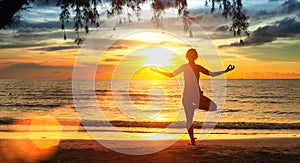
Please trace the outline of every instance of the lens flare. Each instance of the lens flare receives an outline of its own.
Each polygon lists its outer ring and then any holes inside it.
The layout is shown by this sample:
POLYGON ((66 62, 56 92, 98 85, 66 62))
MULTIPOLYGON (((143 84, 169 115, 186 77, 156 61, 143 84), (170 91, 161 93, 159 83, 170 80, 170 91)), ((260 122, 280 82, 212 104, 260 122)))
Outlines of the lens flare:
POLYGON ((63 128, 57 120, 53 117, 49 115, 45 115, 47 116, 42 116, 36 117, 31 120, 31 122, 27 136, 33 143, 34 145, 40 149, 45 149, 57 146, 58 145, 59 145, 61 134, 63 128), (51 133, 55 133, 56 134, 51 134, 51 133))
POLYGON ((14 130, 14 132, 18 132, 23 133, 24 137, 20 139, 10 139, 0 140, 0 146, 4 146, 0 148, 0 162, 37 162, 43 160, 47 160, 53 156, 56 152, 60 141, 60 134, 62 131, 62 127, 58 121, 54 117, 50 115, 40 116, 27 120, 18 120, 13 124, 19 127, 14 130), (55 132, 52 131, 55 130, 55 132))

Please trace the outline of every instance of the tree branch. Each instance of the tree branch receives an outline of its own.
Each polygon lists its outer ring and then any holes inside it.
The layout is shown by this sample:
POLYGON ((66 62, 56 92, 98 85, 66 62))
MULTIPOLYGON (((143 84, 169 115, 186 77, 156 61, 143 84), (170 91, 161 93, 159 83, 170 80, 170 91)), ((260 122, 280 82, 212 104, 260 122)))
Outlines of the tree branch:
POLYGON ((18 12, 22 7, 22 6, 26 4, 27 5, 29 4, 27 0, 3 0, 1 1, 0 2, 0 29, 2 29, 6 26, 5 25, 9 24, 9 23, 12 19, 16 12, 18 12))

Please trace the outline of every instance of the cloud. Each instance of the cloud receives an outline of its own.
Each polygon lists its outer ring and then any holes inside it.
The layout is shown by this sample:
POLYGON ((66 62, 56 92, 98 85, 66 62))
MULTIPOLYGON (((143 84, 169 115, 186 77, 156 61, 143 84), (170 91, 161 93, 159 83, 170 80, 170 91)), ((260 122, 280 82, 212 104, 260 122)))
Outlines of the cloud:
POLYGON ((77 49, 81 47, 76 45, 77 46, 66 45, 68 46, 56 46, 48 47, 33 49, 35 50, 50 51, 57 51, 62 50, 73 49, 77 49))
POLYGON ((15 70, 19 70, 23 69, 21 70, 28 69, 62 69, 71 68, 73 67, 65 66, 55 66, 45 65, 34 63, 17 63, 13 64, 0 70, 0 71, 15 70))
POLYGON ((268 11, 265 9, 261 10, 260 10, 255 13, 251 18, 256 20, 261 19, 265 19, 265 17, 270 17, 276 15, 277 13, 276 12, 278 11, 268 11))
POLYGON ((281 7, 280 11, 286 13, 300 12, 300 2, 296 0, 288 0, 284 2, 281 6, 281 7))
POLYGON ((225 25, 224 25, 217 27, 215 30, 215 32, 225 32, 229 30, 229 26, 225 25))
POLYGON ((22 33, 26 33, 24 34, 33 33, 46 32, 50 32, 53 30, 49 28, 35 28, 29 27, 27 28, 21 28, 16 31, 16 33, 19 33, 17 34, 22 33))
POLYGON ((25 40, 29 39, 38 38, 36 39, 41 38, 46 35, 38 34, 24 33, 16 35, 15 35, 12 37, 19 39, 25 39, 25 40))
POLYGON ((1 69, 0 70, 0 78, 63 78, 70 77, 72 72, 73 67, 71 66, 53 66, 40 64, 34 63, 15 63, 1 69))
POLYGON ((44 46, 48 44, 42 43, 36 43, 28 42, 24 42, 22 43, 12 43, 8 44, 0 45, 0 49, 4 50, 3 49, 19 48, 25 48, 29 47, 44 46))
POLYGON ((116 58, 107 58, 103 60, 106 62, 118 62, 122 59, 116 58))
POLYGON ((167 46, 180 47, 184 47, 188 45, 180 42, 175 42, 171 40, 169 41, 162 41, 155 43, 157 42, 153 42, 147 43, 148 42, 144 43, 148 46, 146 47, 163 47, 167 46))
POLYGON ((119 45, 112 45, 106 50, 113 50, 111 51, 116 50, 126 49, 130 48, 126 45, 121 45, 123 44, 119 45))
MULTIPOLYGON (((270 62, 274 61, 277 62, 281 62, 298 63, 300 60, 299 50, 299 46, 300 40, 296 37, 294 38, 281 38, 277 41, 271 44, 265 44, 267 45, 252 47, 254 46, 246 46, 239 48, 227 48, 221 49, 228 54, 232 54, 232 55, 237 57, 238 58, 243 58, 243 57, 257 60, 258 61, 263 61, 270 62)), ((291 66, 293 65, 288 65, 291 66)))
POLYGON ((253 18, 257 20, 258 19, 266 19, 266 17, 282 16, 282 14, 285 14, 300 13, 300 2, 296 0, 289 0, 285 1, 279 6, 274 10, 270 11, 267 11, 267 9, 260 10, 254 14, 253 18))
POLYGON ((155 43, 157 42, 153 43, 155 42, 148 43, 148 46, 152 47, 151 46, 157 47, 155 46, 162 46, 169 45, 172 43, 168 41, 160 41, 162 42, 159 42, 155 43))
MULTIPOLYGON (((300 20, 296 20, 295 18, 286 18, 280 21, 276 21, 273 25, 263 26, 265 27, 259 27, 256 31, 252 32, 249 38, 245 39, 243 45, 249 46, 250 45, 262 45, 266 43, 275 41, 278 38, 292 37, 297 36, 300 32, 300 20)), ((229 45, 223 45, 219 46, 220 48, 224 47, 233 46, 241 46, 240 42, 236 42, 229 45)))
POLYGON ((35 0, 34 4, 38 6, 46 6, 51 7, 49 6, 56 7, 57 7, 57 2, 59 1, 55 0, 35 0))
MULTIPOLYGON (((56 29, 60 29, 61 27, 61 22, 59 20, 55 21, 38 22, 34 22, 30 20, 35 18, 31 18, 26 20, 25 20, 21 22, 21 27, 24 28, 32 28, 36 30, 39 30, 36 28, 41 28, 46 29, 44 28, 52 29, 50 28, 56 29)), ((74 28, 74 26, 72 22, 68 23, 65 23, 65 27, 66 29, 70 29, 74 28)), ((59 15, 56 15, 52 17, 59 19, 59 15)), ((36 16, 35 14, 34 16, 36 16)))
MULTIPOLYGON (((18 48, 21 50, 24 48, 34 50, 55 51, 60 50, 77 48, 76 44, 74 42, 73 38, 71 38, 65 41, 61 42, 57 42, 56 40, 63 40, 62 31, 58 30, 48 29, 47 27, 43 28, 34 28, 28 27, 30 28, 20 28, 12 30, 8 30, 7 32, 3 31, 0 31, 0 41, 1 39, 0 45, 0 49, 7 49, 18 48)), ((67 31, 67 36, 73 36, 74 31, 67 31)))

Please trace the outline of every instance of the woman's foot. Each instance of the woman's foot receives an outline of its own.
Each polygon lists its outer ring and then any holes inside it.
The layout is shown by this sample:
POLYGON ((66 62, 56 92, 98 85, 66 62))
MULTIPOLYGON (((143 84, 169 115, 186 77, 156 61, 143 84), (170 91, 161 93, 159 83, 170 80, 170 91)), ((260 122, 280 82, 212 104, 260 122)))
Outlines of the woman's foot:
POLYGON ((188 143, 188 145, 193 145, 193 146, 197 144, 195 142, 193 143, 188 143))
POLYGON ((188 143, 188 145, 196 145, 196 144, 195 140, 198 138, 193 138, 192 140, 191 138, 191 143, 188 143))

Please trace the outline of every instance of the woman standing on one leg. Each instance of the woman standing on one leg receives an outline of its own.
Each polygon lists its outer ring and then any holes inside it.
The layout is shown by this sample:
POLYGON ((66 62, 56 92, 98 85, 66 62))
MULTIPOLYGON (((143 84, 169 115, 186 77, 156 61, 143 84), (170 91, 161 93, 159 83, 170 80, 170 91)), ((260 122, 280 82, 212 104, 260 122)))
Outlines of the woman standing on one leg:
POLYGON ((188 64, 184 64, 172 73, 160 71, 155 67, 151 67, 151 71, 152 70, 159 73, 163 75, 171 78, 181 73, 182 71, 184 74, 184 89, 182 101, 184 107, 187 123, 186 121, 186 126, 189 134, 190 140, 192 145, 195 145, 195 141, 193 129, 193 124, 194 110, 197 108, 208 111, 213 111, 217 109, 217 105, 212 101, 204 95, 199 86, 199 84, 200 72, 206 75, 213 76, 217 76, 233 70, 235 68, 233 65, 229 65, 225 71, 212 72, 206 69, 200 65, 196 64, 195 61, 198 57, 198 52, 194 49, 189 49, 186 54, 186 58, 187 58, 189 62, 188 64))

